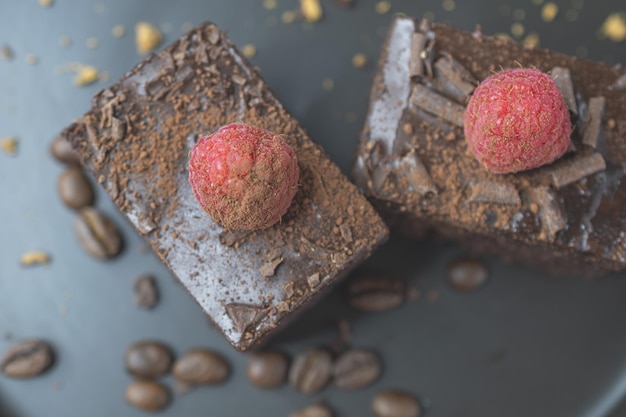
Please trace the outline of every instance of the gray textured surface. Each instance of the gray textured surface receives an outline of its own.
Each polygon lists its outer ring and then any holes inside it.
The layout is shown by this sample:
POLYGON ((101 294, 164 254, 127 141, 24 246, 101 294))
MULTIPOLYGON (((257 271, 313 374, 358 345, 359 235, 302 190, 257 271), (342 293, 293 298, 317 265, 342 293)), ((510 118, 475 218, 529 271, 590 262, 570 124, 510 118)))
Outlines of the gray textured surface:
MULTIPOLYGON (((96 262, 82 253, 71 232, 72 213, 63 207, 55 193, 56 178, 63 168, 48 157, 47 147, 54 134, 87 109, 91 95, 107 84, 78 89, 71 84, 71 74, 57 75, 58 68, 72 61, 95 65, 115 79, 139 60, 134 50, 132 27, 138 19, 172 26, 167 43, 180 35, 182 23, 211 20, 228 29, 235 44, 255 43, 260 53, 251 61, 262 68, 263 76, 279 97, 346 172, 365 110, 373 68, 357 71, 349 63, 353 53, 364 52, 374 60, 391 15, 376 15, 372 0, 357 0, 358 7, 348 12, 327 1, 325 20, 309 29, 280 23, 280 12, 295 5, 295 1, 279 0, 279 9, 268 13, 260 0, 215 1, 191 0, 101 0, 105 12, 97 13, 94 1, 57 0, 52 8, 41 8, 35 0, 0 0, 0 43, 8 43, 17 54, 13 62, 0 62, 0 136, 18 136, 20 149, 15 159, 0 153, 0 351, 15 339, 40 336, 52 342, 58 353, 58 363, 45 376, 29 381, 12 381, 0 376, 0 417, 143 415, 123 403, 123 392, 130 379, 121 367, 125 346, 144 338, 157 338, 171 345, 179 355, 192 346, 208 346, 223 352, 233 362, 234 375, 223 387, 199 389, 176 400, 163 415, 287 416, 294 409, 324 397, 340 416, 368 416, 370 396, 381 387, 405 388, 421 397, 431 417, 537 416, 604 417, 626 392, 626 280, 622 273, 595 280, 550 277, 533 270, 489 260, 493 279, 480 293, 466 295, 453 294, 441 280, 446 263, 461 249, 393 238, 368 264, 392 272, 426 292, 438 289, 440 297, 432 303, 423 298, 391 313, 374 315, 353 313, 344 303, 341 288, 276 339, 272 344, 291 353, 311 344, 328 344, 336 335, 333 322, 338 315, 351 319, 354 345, 379 349, 385 361, 385 375, 375 386, 359 392, 346 393, 330 388, 313 397, 297 394, 289 387, 267 391, 258 390, 245 381, 245 356, 234 352, 220 335, 211 329, 198 308, 153 255, 139 254, 140 240, 101 192, 97 204, 125 228, 126 252, 113 262, 96 262), (132 303, 133 278, 146 271, 156 274, 163 300, 154 312, 139 311, 132 303), (23 268, 17 263, 21 254, 32 249, 48 250, 54 258, 50 266, 23 268), (123 39, 112 38, 111 27, 123 23, 128 31, 123 39), (335 91, 326 93, 320 85, 326 76, 335 79, 335 91), (63 50, 57 43, 62 34, 72 37, 72 47, 63 50), (84 46, 87 37, 98 37, 101 46, 92 50, 84 46), (30 52, 40 56, 37 66, 26 65, 25 58, 30 52), (349 123, 344 119, 352 111, 359 120, 349 123), (267 27, 272 15, 277 26, 267 27)), ((584 45, 591 58, 623 63, 625 45, 596 40, 595 32, 609 12, 618 10, 618 2, 585 2, 576 23, 563 18, 573 1, 557 1, 562 13, 549 25, 539 19, 539 9, 527 0, 507 3, 512 11, 521 6, 526 12, 525 27, 541 34, 542 45, 569 53, 584 45)), ((501 1, 458 2, 454 13, 443 12, 439 1, 393 1, 393 10, 418 15, 432 10, 437 18, 471 30, 478 21, 487 33, 507 32, 514 19, 501 16, 501 1)), ((612 417, 626 414, 615 410, 612 417)))

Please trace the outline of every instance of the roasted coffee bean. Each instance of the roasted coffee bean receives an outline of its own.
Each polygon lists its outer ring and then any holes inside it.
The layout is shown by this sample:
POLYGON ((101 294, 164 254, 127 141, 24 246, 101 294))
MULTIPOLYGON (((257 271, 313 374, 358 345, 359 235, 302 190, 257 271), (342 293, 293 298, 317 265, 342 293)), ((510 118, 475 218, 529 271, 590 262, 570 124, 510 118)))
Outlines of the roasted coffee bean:
POLYGON ((153 309, 158 303, 159 299, 159 295, 155 279, 148 275, 142 275, 135 280, 134 287, 134 300, 136 305, 141 308, 149 310, 153 309))
POLYGON ((92 205, 94 201, 94 191, 88 179, 81 169, 77 167, 71 167, 59 176, 57 184, 57 189, 60 197, 66 206, 73 209, 78 209, 92 205))
POLYGON ((119 231, 112 221, 96 209, 87 207, 81 210, 78 214, 74 222, 74 231, 79 241, 87 253, 98 259, 104 259, 113 257, 121 251, 122 245, 122 239, 119 231))
POLYGON ((266 351, 253 354, 248 364, 247 371, 247 377, 253 384, 261 388, 272 388, 282 385, 286 380, 289 362, 287 356, 282 353, 274 351, 266 351))
POLYGON ((393 309, 399 307, 405 301, 406 293, 406 288, 404 283, 398 280, 382 275, 375 275, 362 278, 351 282, 348 289, 349 295, 349 304, 353 307, 362 311, 377 312, 393 309))
POLYGON ((421 414, 421 409, 417 399, 413 396, 405 392, 396 390, 384 390, 375 395, 372 402, 372 406, 373 414, 377 417, 419 417, 421 414))
POLYGON ((126 401, 137 408, 146 411, 159 411, 165 408, 168 404, 170 400, 170 394, 168 389, 162 384, 152 381, 136 381, 129 384, 127 387, 125 395, 126 401))
POLYGON ((13 378, 20 379, 33 377, 39 375, 48 369, 53 360, 53 355, 51 347, 46 342, 39 340, 24 340, 13 345, 6 351, 0 360, 0 371, 8 377, 13 378))
POLYGON ((326 406, 322 404, 318 404, 316 405, 310 406, 292 413, 289 417, 333 417, 332 411, 326 406))
POLYGON ((70 143, 62 136, 59 136, 53 140, 50 146, 50 152, 54 158, 63 163, 71 165, 79 165, 80 162, 73 149, 70 143))
POLYGON ((326 350, 322 348, 313 348, 299 354, 294 360, 289 373, 289 380, 291 385, 298 391, 307 394, 312 394, 318 392, 328 384, 332 374, 333 360, 331 354, 326 350))
POLYGON ((333 370, 334 383, 338 388, 347 389, 358 389, 369 385, 376 381, 380 376, 382 372, 382 364, 378 355, 372 351, 355 349, 344 352, 336 361, 333 370))
POLYGON ((477 259, 469 258, 458 258, 449 263, 446 272, 447 283, 456 291, 466 293, 476 291, 485 285, 488 279, 488 271, 484 263, 477 259))
POLYGON ((230 371, 228 363, 221 355, 206 349, 192 349, 176 361, 173 368, 173 375, 178 380, 192 385, 211 384, 217 384, 223 382, 228 376, 230 371))
POLYGON ((153 341, 142 341, 129 346, 126 352, 124 360, 127 371, 134 376, 142 378, 156 378, 169 372, 171 368, 173 360, 173 356, 169 348, 165 345, 159 342, 153 341))

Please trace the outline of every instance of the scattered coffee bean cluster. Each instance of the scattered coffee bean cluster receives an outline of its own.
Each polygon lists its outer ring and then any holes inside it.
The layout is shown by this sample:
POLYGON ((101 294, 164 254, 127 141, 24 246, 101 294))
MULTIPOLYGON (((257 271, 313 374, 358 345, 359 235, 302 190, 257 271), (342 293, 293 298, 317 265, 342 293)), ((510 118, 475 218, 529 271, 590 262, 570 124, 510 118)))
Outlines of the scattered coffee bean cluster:
POLYGON ((78 211, 74 223, 74 232, 85 252, 97 259, 106 259, 114 257, 120 253, 123 245, 121 233, 116 225, 105 215, 93 207, 95 196, 93 186, 81 168, 80 163, 71 146, 63 137, 59 136, 52 141, 50 148, 50 152, 55 159, 67 165, 67 169, 59 176, 57 183, 57 189, 62 202, 69 208, 78 211))
POLYGON ((176 389, 180 394, 200 385, 215 385, 224 382, 230 374, 230 367, 226 359, 216 352, 208 349, 195 348, 190 350, 183 356, 175 360, 171 349, 161 342, 155 341, 141 341, 132 345, 127 349, 124 360, 127 372, 138 379, 128 385, 125 396, 128 403, 144 411, 158 411, 163 409, 171 402, 171 396, 169 388, 156 380, 171 372, 176 383, 176 389))

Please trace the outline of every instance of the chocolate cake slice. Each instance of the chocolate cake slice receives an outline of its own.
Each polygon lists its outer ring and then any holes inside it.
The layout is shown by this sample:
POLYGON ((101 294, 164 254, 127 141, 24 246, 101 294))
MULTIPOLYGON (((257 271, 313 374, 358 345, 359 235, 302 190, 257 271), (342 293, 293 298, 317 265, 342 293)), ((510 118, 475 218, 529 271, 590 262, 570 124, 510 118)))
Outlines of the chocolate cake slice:
POLYGON ((91 110, 64 131, 63 135, 72 143, 83 163, 219 329, 236 349, 245 350, 258 344, 300 312, 368 256, 387 238, 388 229, 373 208, 283 107, 258 75, 216 25, 205 23, 188 33, 161 52, 144 60, 111 87, 100 92, 94 97, 91 110), (278 224, 258 232, 238 232, 225 230, 211 220, 195 200, 187 176, 188 151, 200 137, 236 120, 282 135, 295 152, 299 162, 300 187, 290 208, 278 224))
POLYGON ((498 254, 507 259, 540 266, 557 273, 596 275, 626 268, 626 72, 620 69, 546 50, 526 48, 512 41, 487 37, 478 32, 469 33, 443 25, 401 17, 394 20, 382 54, 379 71, 373 86, 369 111, 353 171, 358 186, 370 197, 389 224, 399 231, 414 236, 422 236, 430 229, 462 243, 477 251, 498 254), (490 174, 469 152, 463 133, 463 118, 467 101, 478 83, 499 70, 518 67, 536 68, 552 75, 562 93, 570 112, 573 128, 570 150, 552 164, 528 171, 504 175, 490 174))

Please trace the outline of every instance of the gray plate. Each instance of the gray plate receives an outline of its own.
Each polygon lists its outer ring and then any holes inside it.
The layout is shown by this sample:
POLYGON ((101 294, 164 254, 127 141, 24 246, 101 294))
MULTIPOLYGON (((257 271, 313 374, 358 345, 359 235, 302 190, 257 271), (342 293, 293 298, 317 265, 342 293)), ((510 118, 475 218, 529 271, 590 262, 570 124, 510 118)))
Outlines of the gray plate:
MULTIPOLYGON (((346 173, 364 114, 374 68, 355 70, 350 57, 361 51, 375 61, 391 15, 376 15, 373 0, 357 0, 358 6, 349 12, 326 0, 326 19, 310 28, 280 23, 280 13, 298 2, 279 0, 278 10, 264 11, 261 0, 214 1, 196 0, 56 0, 52 8, 41 8, 35 0, 0 0, 0 43, 8 43, 16 53, 14 62, 0 62, 0 137, 14 135, 20 139, 18 157, 0 156, 0 351, 19 338, 42 337, 52 342, 59 356, 56 365, 45 376, 25 382, 0 378, 0 415, 4 417, 142 416, 123 401, 123 392, 130 379, 122 368, 124 348, 138 339, 155 338, 169 343, 179 355, 192 346, 209 346, 222 352, 233 362, 234 376, 221 387, 198 389, 175 400, 163 416, 286 416, 295 409, 324 398, 341 416, 367 416, 372 393, 387 387, 403 388, 418 395, 431 417, 501 417, 544 416, 593 417, 626 415, 626 408, 614 409, 626 392, 626 283, 622 273, 595 280, 551 277, 534 270, 488 260, 493 278, 487 287, 475 294, 459 295, 447 288, 442 280, 445 263, 463 251, 456 246, 416 242, 395 237, 368 262, 368 266, 390 271, 422 291, 423 297, 393 312, 369 315, 352 312, 344 303, 342 287, 277 338, 272 345, 293 354, 306 346, 329 343, 336 337, 335 318, 344 316, 351 322, 355 346, 376 348, 385 360, 385 376, 371 388, 348 393, 329 388, 314 397, 301 396, 288 387, 264 392, 251 386, 245 379, 246 356, 234 352, 220 335, 212 330, 196 305, 152 254, 141 255, 141 241, 101 191, 96 204, 123 226, 127 244, 124 254, 112 262, 97 262, 83 254, 71 231, 72 213, 61 205, 55 191, 56 177, 63 169, 47 155, 47 145, 56 132, 87 110, 92 95, 107 83, 84 88, 73 87, 70 74, 57 74, 69 61, 90 64, 110 73, 112 81, 137 62, 131 30, 137 20, 147 20, 168 29, 167 43, 179 36, 184 22, 213 21, 228 29, 236 44, 255 43, 259 54, 251 61, 260 67, 265 80, 346 173), (132 301, 132 280, 145 271, 157 275, 163 300, 154 312, 138 311, 132 301), (21 254, 32 249, 48 250, 54 258, 50 266, 23 268, 17 263, 21 254), (128 32, 121 40, 111 36, 111 28, 122 23, 128 32), (333 78, 335 91, 323 92, 322 79, 333 78), (73 45, 65 50, 58 43, 62 34, 71 37, 73 45), (85 47, 85 40, 95 36, 101 44, 96 50, 85 47), (28 53, 38 54, 39 64, 32 66, 24 62, 28 53), (426 293, 437 291, 437 301, 429 301, 426 293)), ((392 1, 393 10, 419 16, 430 10, 438 20, 468 29, 481 22, 486 33, 507 32, 514 20, 511 15, 518 7, 525 10, 524 27, 541 35, 541 45, 568 53, 587 52, 590 58, 624 63, 625 46, 596 39, 596 32, 609 12, 618 10, 618 1, 585 1, 575 22, 566 19, 582 1, 557 1, 561 11, 554 23, 544 23, 532 1, 458 1, 454 12, 444 12, 439 1, 392 1)))

